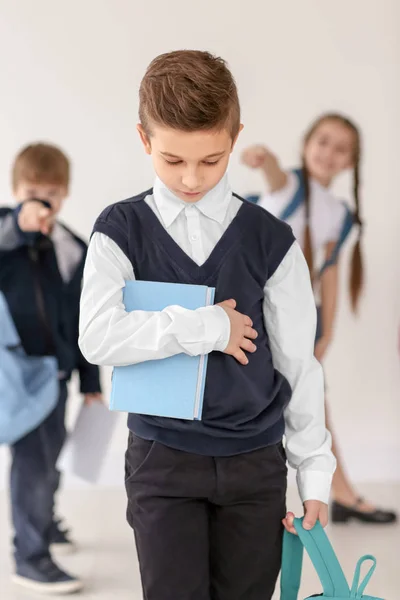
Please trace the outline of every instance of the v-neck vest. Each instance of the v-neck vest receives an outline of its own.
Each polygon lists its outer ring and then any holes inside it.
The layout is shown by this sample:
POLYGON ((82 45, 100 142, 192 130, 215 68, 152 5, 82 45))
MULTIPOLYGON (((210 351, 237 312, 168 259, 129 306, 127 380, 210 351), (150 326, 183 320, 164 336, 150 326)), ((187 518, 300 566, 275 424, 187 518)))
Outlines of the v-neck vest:
POLYGON ((204 285, 216 288, 215 303, 231 298, 236 300, 238 310, 251 318, 258 333, 256 353, 252 354, 248 365, 242 366, 232 357, 220 352, 209 354, 202 421, 187 421, 142 415, 129 414, 128 425, 132 432, 143 438, 156 441, 184 451, 213 456, 227 456, 251 451, 280 441, 284 431, 283 411, 291 397, 291 390, 286 378, 274 368, 263 311, 264 289, 267 281, 275 272, 294 240, 292 229, 263 209, 244 200, 237 214, 203 265, 197 265, 170 236, 144 199, 153 192, 149 190, 141 195, 115 204, 105 209, 95 223, 94 230, 109 236, 120 248, 131 262, 137 280, 204 285))

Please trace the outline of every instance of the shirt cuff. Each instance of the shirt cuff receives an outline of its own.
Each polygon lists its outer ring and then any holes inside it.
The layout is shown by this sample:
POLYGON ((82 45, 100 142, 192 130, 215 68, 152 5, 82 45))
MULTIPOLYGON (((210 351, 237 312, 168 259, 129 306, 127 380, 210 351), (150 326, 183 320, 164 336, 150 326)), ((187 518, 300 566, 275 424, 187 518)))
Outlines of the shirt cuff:
POLYGON ((204 327, 205 327, 205 338, 208 349, 205 353, 216 351, 223 352, 228 345, 230 337, 230 320, 226 312, 222 307, 216 305, 199 309, 202 314, 204 327))
POLYGON ((305 471, 297 470, 297 483, 300 497, 303 503, 308 500, 316 500, 328 504, 329 500, 332 480, 333 475, 327 472, 309 470, 305 471))

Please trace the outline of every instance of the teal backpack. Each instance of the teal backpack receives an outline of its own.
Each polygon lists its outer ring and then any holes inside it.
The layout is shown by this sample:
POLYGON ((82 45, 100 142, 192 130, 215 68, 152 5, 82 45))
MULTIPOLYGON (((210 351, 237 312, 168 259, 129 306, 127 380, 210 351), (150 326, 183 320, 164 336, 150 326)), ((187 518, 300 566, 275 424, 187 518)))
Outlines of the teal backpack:
POLYGON ((323 593, 310 596, 308 600, 312 598, 321 598, 327 600, 384 600, 373 596, 362 595, 376 567, 376 558, 370 555, 366 555, 360 558, 357 564, 351 590, 333 549, 322 527, 318 521, 312 530, 305 530, 302 525, 302 519, 295 519, 294 524, 298 536, 289 533, 285 530, 284 535, 281 580, 281 593, 280 600, 298 600, 302 566, 303 548, 305 548, 317 572, 323 588, 323 593), (361 565, 368 560, 373 561, 372 566, 360 584, 361 565))

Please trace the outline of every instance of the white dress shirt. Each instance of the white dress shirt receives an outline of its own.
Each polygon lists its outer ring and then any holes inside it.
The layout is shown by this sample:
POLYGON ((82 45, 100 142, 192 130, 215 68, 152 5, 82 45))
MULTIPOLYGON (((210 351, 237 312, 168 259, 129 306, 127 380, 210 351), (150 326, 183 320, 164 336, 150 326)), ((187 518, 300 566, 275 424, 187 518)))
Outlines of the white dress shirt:
MULTIPOLYGON (((90 242, 84 276, 80 322, 80 347, 85 357, 92 363, 112 366, 132 364, 148 360, 165 358, 180 353, 195 355, 224 350, 228 344, 230 333, 230 321, 224 310, 218 305, 191 311, 175 305, 159 312, 137 311, 125 312, 123 301, 123 290, 126 281, 135 279, 132 264, 116 243, 105 235, 97 232, 90 242)), ((269 336, 274 365, 287 379, 292 388, 292 398, 285 412, 287 457, 290 465, 296 469, 299 492, 303 501, 313 499, 328 502, 331 481, 335 466, 335 460, 331 452, 331 438, 325 427, 323 374, 320 366, 314 357, 314 341, 316 325, 316 314, 308 270, 301 250, 295 242, 272 277, 267 281, 264 291, 264 319, 269 336)), ((152 193, 145 200, 174 241, 199 265, 204 263, 238 212, 242 201, 233 196, 226 175, 220 183, 197 203, 189 205, 176 197, 157 179, 152 193)))

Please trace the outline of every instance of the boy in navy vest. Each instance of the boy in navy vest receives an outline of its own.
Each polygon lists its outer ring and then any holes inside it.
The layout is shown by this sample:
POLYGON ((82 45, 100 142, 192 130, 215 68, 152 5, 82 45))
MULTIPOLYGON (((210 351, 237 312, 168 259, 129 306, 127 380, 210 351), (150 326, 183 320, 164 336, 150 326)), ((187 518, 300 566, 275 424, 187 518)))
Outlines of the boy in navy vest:
POLYGON ((224 61, 204 51, 177 51, 157 57, 150 65, 141 84, 139 134, 147 154, 151 155, 157 176, 153 189, 106 208, 96 222, 88 253, 81 304, 80 347, 87 359, 95 364, 126 365, 185 353, 192 355, 209 354, 202 421, 184 421, 133 414, 129 415, 129 443, 126 455, 126 486, 128 498, 128 520, 135 534, 144 595, 147 600, 270 600, 280 568, 283 525, 292 531, 293 513, 286 514, 285 500, 287 474, 286 457, 297 470, 298 484, 305 511, 305 527, 312 528, 318 518, 326 525, 329 490, 335 463, 330 447, 330 437, 325 428, 323 375, 313 355, 316 314, 307 265, 289 227, 255 205, 244 201, 232 192, 226 174, 229 158, 242 127, 236 84, 224 61), (125 311, 121 294, 126 281, 134 279, 215 286, 217 305, 192 311, 174 305, 160 312, 125 311))
POLYGON ((68 159, 58 148, 45 144, 35 144, 27 147, 17 156, 13 169, 13 191, 18 204, 17 208, 0 208, 0 288, 6 299, 25 351, 28 355, 41 356, 52 355, 58 358, 60 391, 57 407, 39 427, 12 446, 11 483, 11 498, 16 566, 15 582, 33 590, 46 593, 65 593, 78 591, 82 586, 80 581, 64 572, 53 562, 49 550, 50 546, 65 550, 71 547, 70 540, 54 517, 54 497, 59 485, 59 474, 56 468, 56 462, 65 439, 65 427, 64 422, 68 380, 73 370, 79 370, 81 389, 88 403, 100 397, 99 370, 85 360, 78 347, 79 305, 83 269, 87 248, 84 242, 56 220, 57 216, 68 193, 70 168, 68 159))

